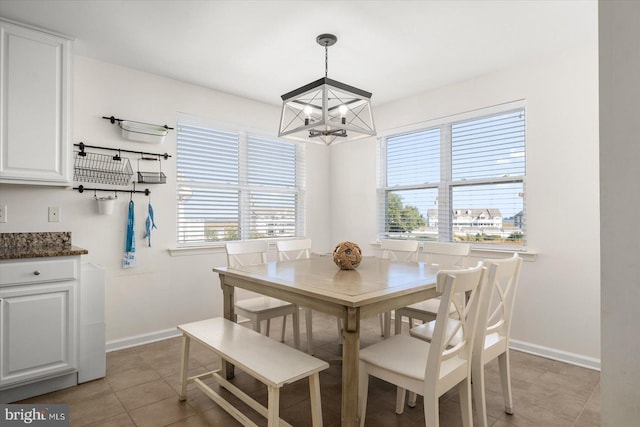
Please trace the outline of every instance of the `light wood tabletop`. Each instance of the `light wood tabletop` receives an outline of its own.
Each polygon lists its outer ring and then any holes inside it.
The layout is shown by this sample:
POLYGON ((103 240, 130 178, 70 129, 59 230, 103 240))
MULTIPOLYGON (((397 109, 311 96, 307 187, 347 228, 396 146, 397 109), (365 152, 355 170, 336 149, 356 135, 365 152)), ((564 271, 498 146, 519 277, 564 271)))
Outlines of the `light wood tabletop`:
MULTIPOLYGON (((437 296, 435 288, 437 270, 426 266, 422 263, 397 262, 371 257, 364 257, 359 267, 354 270, 341 270, 334 264, 331 256, 316 256, 306 259, 237 267, 233 269, 226 267, 217 267, 212 270, 219 274, 224 300, 224 317, 235 321, 234 304, 234 288, 238 287, 291 302, 304 307, 334 315, 343 320, 342 400, 342 426, 358 426, 357 413, 359 346, 360 334, 360 319, 408 305, 437 296)), ((227 378, 233 378, 233 365, 222 364, 227 378)))

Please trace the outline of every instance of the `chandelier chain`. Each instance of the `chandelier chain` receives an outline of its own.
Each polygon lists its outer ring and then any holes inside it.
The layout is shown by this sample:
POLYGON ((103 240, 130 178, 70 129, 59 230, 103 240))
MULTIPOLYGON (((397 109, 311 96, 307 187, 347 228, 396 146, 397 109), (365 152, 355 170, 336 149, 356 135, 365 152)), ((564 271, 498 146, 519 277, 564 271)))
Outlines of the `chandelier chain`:
POLYGON ((328 74, 328 43, 325 42, 325 78, 327 78, 328 74))

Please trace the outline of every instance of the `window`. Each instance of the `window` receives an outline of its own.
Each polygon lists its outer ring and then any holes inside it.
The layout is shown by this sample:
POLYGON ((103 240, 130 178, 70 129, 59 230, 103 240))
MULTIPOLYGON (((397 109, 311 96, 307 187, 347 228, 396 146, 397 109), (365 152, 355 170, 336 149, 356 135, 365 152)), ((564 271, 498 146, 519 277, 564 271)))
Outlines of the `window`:
POLYGON ((247 132, 232 132, 179 123, 177 135, 177 180, 178 232, 177 241, 179 245, 206 244, 223 241, 290 237, 304 235, 303 215, 304 181, 304 147, 295 143, 268 138, 247 132))
POLYGON ((525 160, 525 108, 517 108, 479 117, 444 121, 428 128, 386 137, 381 140, 380 151, 381 162, 379 196, 379 236, 386 238, 410 238, 428 240, 473 242, 478 245, 505 246, 524 246, 526 241, 526 218, 524 206, 525 160))

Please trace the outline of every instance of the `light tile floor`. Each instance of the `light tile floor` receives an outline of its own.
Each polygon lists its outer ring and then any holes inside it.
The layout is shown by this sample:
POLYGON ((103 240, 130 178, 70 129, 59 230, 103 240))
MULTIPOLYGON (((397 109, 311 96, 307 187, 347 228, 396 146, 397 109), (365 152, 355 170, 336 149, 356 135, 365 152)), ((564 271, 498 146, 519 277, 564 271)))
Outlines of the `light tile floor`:
MULTIPOLYGON (((18 403, 65 403, 70 405, 70 420, 72 426, 237 426, 237 422, 199 390, 190 385, 186 402, 179 402, 177 396, 181 350, 181 337, 132 348, 108 353, 106 378, 26 400, 18 403)), ((600 376, 599 372, 511 350, 512 381, 515 415, 504 414, 497 362, 491 362, 486 369, 489 424, 494 427, 567 426, 587 427, 600 425, 600 376)), ((340 426, 341 381, 340 348, 335 318, 314 312, 314 341, 316 356, 330 361, 330 368, 320 373, 324 426, 340 426)), ((373 377, 370 384, 366 426, 420 426, 425 424, 420 397, 416 408, 408 408, 399 417, 394 411, 396 388, 373 377)), ((294 426, 310 426, 310 405, 308 395, 308 383, 306 379, 284 387, 281 393, 281 417, 294 426)), ((449 392, 440 398, 440 426, 455 427, 462 425, 457 392, 449 392)), ((210 351, 193 342, 191 352, 190 375, 219 367, 217 357, 210 351)), ((266 404, 266 387, 245 374, 239 372, 233 382, 261 403, 266 404)), ((361 339, 363 347, 380 340, 378 317, 362 321, 361 339)), ((259 425, 266 425, 265 420, 227 392, 213 386, 259 425)), ((272 322, 272 334, 278 336, 280 322, 272 322)), ((287 343, 292 344, 291 328, 287 327, 287 343)))

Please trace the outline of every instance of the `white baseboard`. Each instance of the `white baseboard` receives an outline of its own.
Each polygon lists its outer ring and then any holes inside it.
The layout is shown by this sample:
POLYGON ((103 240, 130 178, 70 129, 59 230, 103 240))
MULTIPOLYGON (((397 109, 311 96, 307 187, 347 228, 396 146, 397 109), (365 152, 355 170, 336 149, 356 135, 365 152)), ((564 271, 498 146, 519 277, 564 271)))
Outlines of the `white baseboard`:
POLYGON ((109 352, 142 345, 167 339, 181 336, 181 332, 175 328, 171 328, 165 330, 157 331, 145 334, 119 339, 106 342, 106 351, 109 352))
MULTIPOLYGON (((511 349, 538 356, 578 366, 600 371, 601 367, 601 361, 598 359, 582 355, 555 349, 517 340, 510 339, 510 347, 511 349)), ((408 325, 408 319, 402 319, 403 323, 408 325)), ((394 312, 391 317, 395 319, 394 312)))
POLYGON ((551 359, 578 366, 600 371, 601 367, 601 361, 598 359, 586 356, 555 349, 537 345, 517 340, 511 339, 510 344, 511 349, 551 359))

